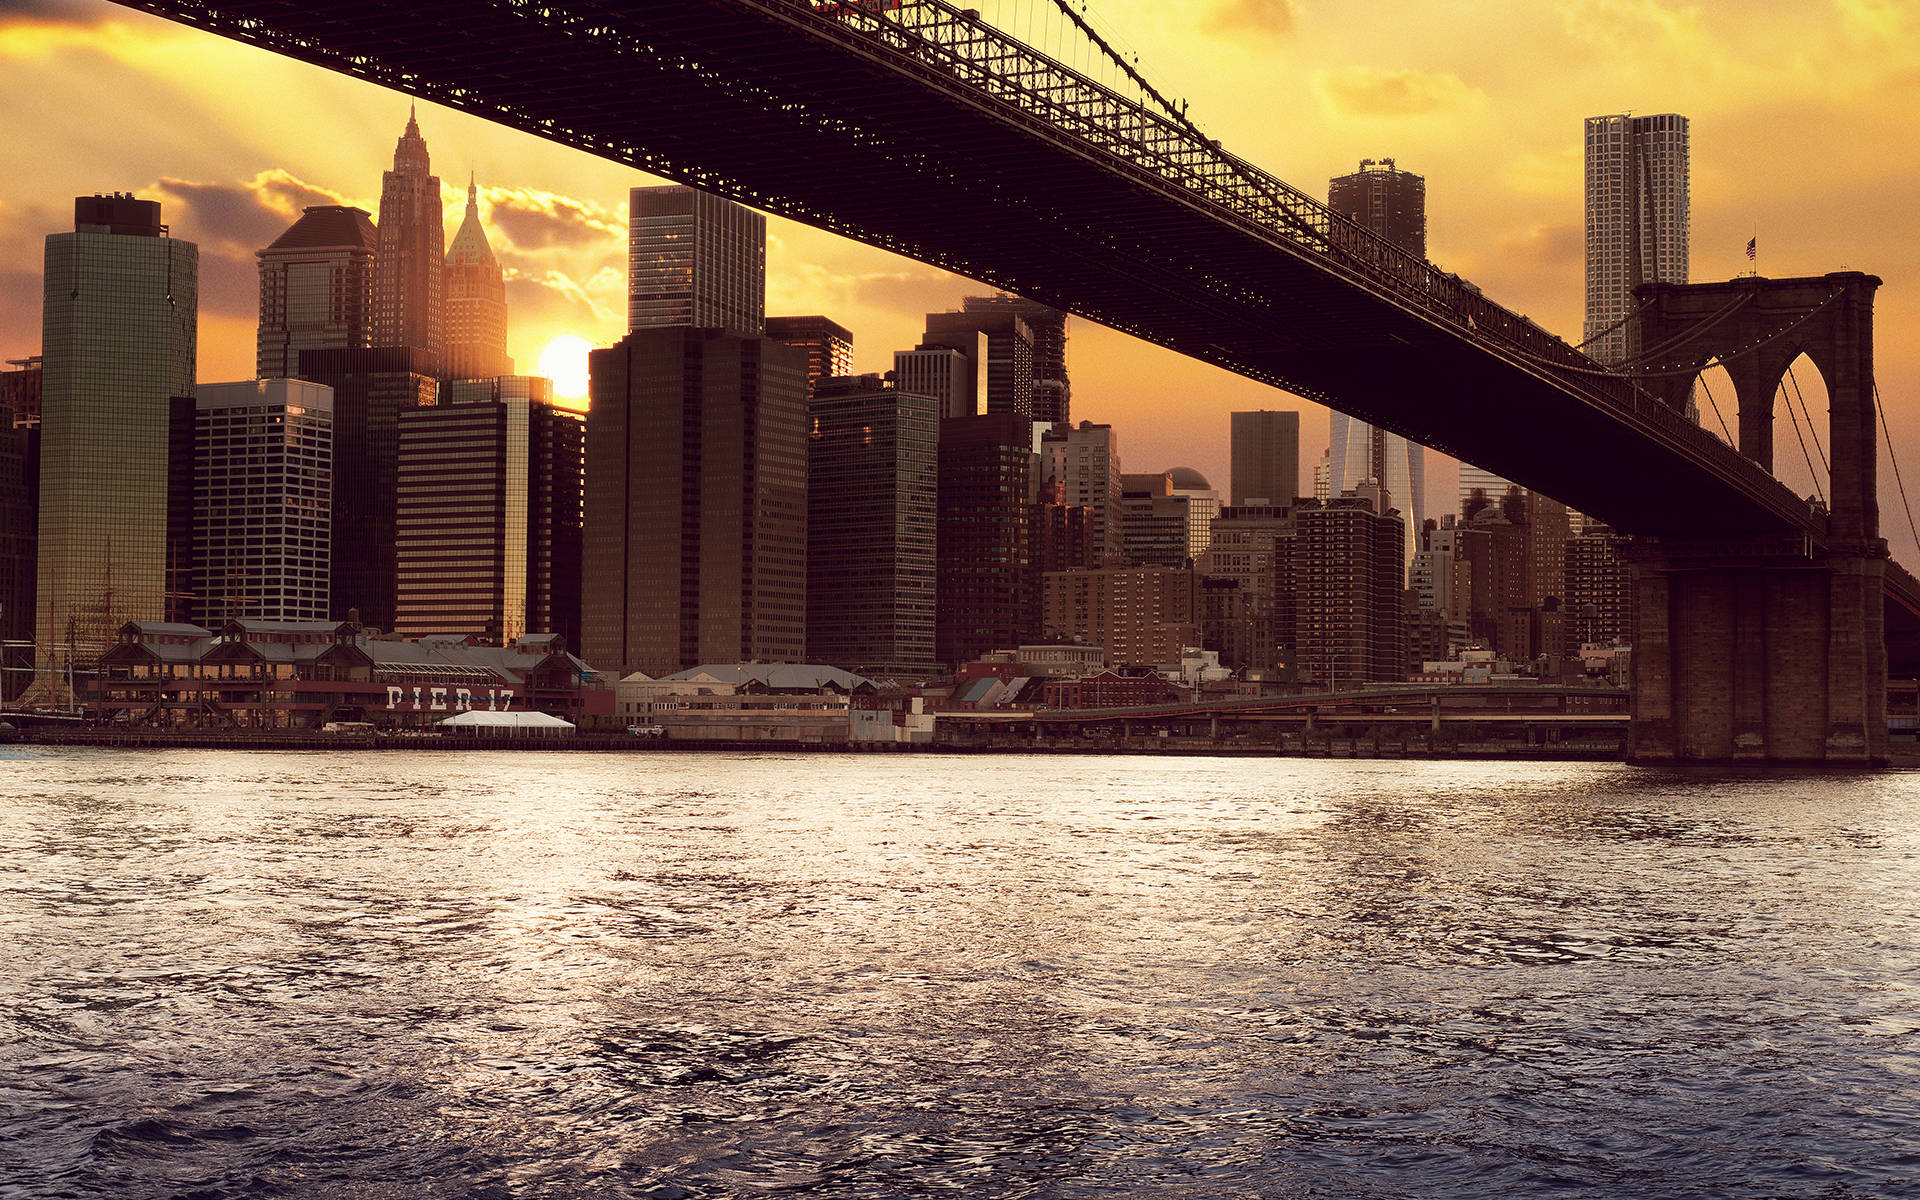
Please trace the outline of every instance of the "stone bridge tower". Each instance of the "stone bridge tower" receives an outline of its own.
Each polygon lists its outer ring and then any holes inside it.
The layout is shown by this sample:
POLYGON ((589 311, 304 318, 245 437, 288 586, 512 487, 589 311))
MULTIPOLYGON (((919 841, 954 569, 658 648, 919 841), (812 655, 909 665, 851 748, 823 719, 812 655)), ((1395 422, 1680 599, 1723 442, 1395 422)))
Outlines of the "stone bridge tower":
POLYGON ((1831 479, 1825 537, 1706 543, 1647 538, 1634 542, 1637 609, 1629 757, 1637 761, 1733 761, 1874 764, 1887 758, 1884 603, 1887 550, 1879 535, 1871 306, 1879 278, 1850 272, 1795 279, 1742 278, 1714 284, 1648 284, 1636 290, 1646 386, 1675 408, 1683 409, 1700 369, 1718 359, 1732 377, 1738 406, 1738 450, 1772 472, 1775 394, 1790 363, 1804 353, 1822 373, 1829 392, 1831 479))

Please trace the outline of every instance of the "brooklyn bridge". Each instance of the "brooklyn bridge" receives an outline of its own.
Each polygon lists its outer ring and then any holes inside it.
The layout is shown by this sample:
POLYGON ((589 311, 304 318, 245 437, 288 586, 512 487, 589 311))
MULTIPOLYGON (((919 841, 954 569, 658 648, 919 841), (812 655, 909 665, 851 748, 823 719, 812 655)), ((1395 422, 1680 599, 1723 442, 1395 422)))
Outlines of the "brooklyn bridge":
POLYGON ((1217 143, 1062 2, 1061 27, 1077 26, 1098 69, 1027 44, 946 0, 694 0, 641 4, 561 0, 419 3, 127 0, 134 7, 430 100, 1013 291, 1334 408, 1532 487, 1633 535, 1638 607, 1631 754, 1639 760, 1884 761, 1889 647, 1904 674, 1920 641, 1920 583, 1888 559, 1879 529, 1871 305, 1879 280, 1861 273, 1642 288, 1627 363, 1607 367, 1458 278, 1396 248, 1217 143), (1824 505, 1809 502, 1772 477, 1773 398, 1783 373, 1803 353, 1821 370, 1830 398, 1831 487, 1824 505), (1740 421, 1734 446, 1700 428, 1683 411, 1697 374, 1723 364, 1735 383, 1740 421), (1580 454, 1541 454, 1540 428, 1580 454))

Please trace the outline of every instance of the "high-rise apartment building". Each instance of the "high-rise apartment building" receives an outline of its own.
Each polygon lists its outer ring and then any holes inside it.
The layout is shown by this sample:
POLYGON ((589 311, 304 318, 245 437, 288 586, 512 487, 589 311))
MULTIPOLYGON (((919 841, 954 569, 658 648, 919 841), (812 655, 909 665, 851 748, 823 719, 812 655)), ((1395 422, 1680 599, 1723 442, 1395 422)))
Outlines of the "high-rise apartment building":
MULTIPOLYGON (((1426 515, 1424 476, 1424 448, 1400 436, 1335 411, 1330 414, 1331 446, 1329 496, 1336 499, 1371 482, 1387 491, 1404 524, 1403 548, 1410 554, 1426 515)), ((1330 180, 1328 206, 1399 248, 1423 260, 1426 256, 1425 178, 1398 169, 1391 158, 1362 161, 1357 172, 1330 180)))
POLYGON ((822 379, 851 376, 853 372, 853 336, 850 330, 823 316, 805 316, 767 317, 764 322, 765 336, 771 340, 805 350, 808 356, 808 378, 809 396, 822 379))
POLYGON ((1637 353, 1632 322, 1633 290, 1644 282, 1686 283, 1689 278, 1689 123, 1686 117, 1670 113, 1647 116, 1615 115, 1592 117, 1585 120, 1585 207, 1586 293, 1584 341, 1588 354, 1606 364, 1620 363, 1637 353))
POLYGON ((973 356, 975 376, 983 384, 985 413, 1012 412, 1025 421, 1034 421, 1034 332, 1022 316, 1011 308, 990 308, 982 310, 927 314, 922 346, 949 346, 973 356), (984 341, 984 361, 980 356, 981 337, 984 341))
POLYGON ((583 476, 583 414, 554 406, 551 381, 540 377, 503 376, 450 382, 441 387, 436 405, 403 411, 398 420, 396 631, 411 638, 432 634, 472 634, 491 644, 508 645, 531 633, 558 633, 577 649, 583 476))
POLYGON ((949 668, 990 651, 1014 647, 1031 639, 1039 609, 1031 570, 1036 466, 1031 444, 1031 424, 1018 414, 1004 411, 942 420, 939 433, 938 487, 936 655, 949 668))
POLYGON ((25 689, 32 680, 39 488, 39 448, 41 397, 41 366, 39 358, 12 360, 0 372, 0 701, 9 701, 25 689))
POLYGON ((312 350, 301 352, 297 378, 327 385, 333 391, 333 542, 329 618, 344 619, 355 612, 363 625, 392 629, 397 583, 395 548, 398 422, 401 412, 433 403, 437 388, 427 352, 421 348, 375 347, 360 349, 312 350))
POLYGON ((1349 495, 1325 503, 1304 500, 1294 509, 1293 573, 1295 639, 1301 676, 1332 692, 1369 683, 1404 680, 1407 664, 1407 625, 1404 605, 1405 524, 1390 514, 1380 514, 1376 496, 1349 495))
POLYGON ((1045 628, 1083 643, 1103 647, 1107 665, 1151 665, 1178 661, 1183 648, 1199 645, 1202 634, 1198 574, 1189 568, 1138 564, 1049 573, 1044 579, 1043 614, 1045 628))
POLYGON ((446 359, 441 372, 446 379, 477 379, 511 376, 514 362, 507 352, 508 317, 503 277, 479 217, 476 184, 470 180, 465 214, 445 257, 445 315, 446 359))
POLYGON ((1244 411, 1230 414, 1230 439, 1231 467, 1229 501, 1232 506, 1261 505, 1289 506, 1299 495, 1299 413, 1295 411, 1244 411))
POLYGON ((393 170, 384 173, 374 257, 374 315, 371 346, 413 349, 425 353, 429 374, 436 374, 444 366, 446 347, 444 319, 445 246, 440 180, 431 173, 429 153, 413 112, 397 144, 393 170))
POLYGON ((1294 528, 1291 507, 1263 505, 1226 506, 1212 522, 1210 547, 1199 561, 1204 575, 1233 585, 1238 616, 1245 628, 1233 647, 1236 667, 1267 668, 1287 659, 1293 638, 1292 592, 1289 580, 1294 528))
POLYGON ((1121 520, 1122 466, 1115 433, 1112 426, 1083 421, 1079 425, 1048 430, 1041 439, 1042 479, 1061 484, 1064 503, 1090 508, 1096 546, 1108 562, 1124 562, 1124 543, 1121 520))
POLYGON ((46 238, 43 312, 41 460, 35 631, 42 680, 51 688, 70 662, 84 665, 104 650, 121 624, 132 619, 160 620, 167 616, 169 517, 176 525, 191 518, 170 510, 175 409, 192 404, 197 344, 197 246, 168 236, 159 203, 118 194, 76 199, 74 231, 46 238))
POLYGON ((1067 364, 1067 313, 1049 306, 1007 293, 1001 293, 991 297, 968 297, 963 300, 963 311, 973 313, 1010 313, 1019 317, 1028 327, 1032 340, 1033 385, 1030 417, 1035 423, 1067 424, 1070 420, 1071 389, 1067 364))
POLYGON ((300 353, 307 350, 364 348, 371 344, 374 311, 373 286, 377 233, 368 213, 360 208, 330 205, 305 207, 302 216, 269 246, 256 252, 259 263, 260 296, 256 364, 256 378, 285 378, 297 373, 300 353))
POLYGON ((869 675, 926 676, 936 671, 936 636, 938 409, 935 399, 902 391, 874 375, 829 377, 816 384, 808 405, 807 642, 808 659, 869 675))
POLYGON ((716 328, 745 337, 761 337, 765 322, 765 217, 751 209, 691 187, 665 186, 630 190, 628 330, 670 327, 716 328))
POLYGON ((597 667, 663 675, 705 662, 796 662, 805 657, 807 538, 806 354, 792 347, 711 327, 645 327, 590 357, 591 401, 587 423, 587 478, 583 605, 584 657, 597 667))
POLYGON ((1630 565, 1624 556, 1625 539, 1598 522, 1588 522, 1578 536, 1568 539, 1564 549, 1565 595, 1562 607, 1572 625, 1575 640, 1582 643, 1605 644, 1632 639, 1633 633, 1635 596, 1630 565))
POLYGON ((211 627, 228 620, 324 620, 330 603, 332 468, 332 393, 329 387, 292 378, 198 385, 196 392, 193 589, 195 622, 211 627))

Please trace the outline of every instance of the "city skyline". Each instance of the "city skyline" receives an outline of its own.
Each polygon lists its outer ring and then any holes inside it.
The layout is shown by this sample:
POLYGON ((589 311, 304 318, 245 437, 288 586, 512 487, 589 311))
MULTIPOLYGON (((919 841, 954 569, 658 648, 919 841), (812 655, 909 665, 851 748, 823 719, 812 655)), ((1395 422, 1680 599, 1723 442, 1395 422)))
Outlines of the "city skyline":
MULTIPOLYGON (((1758 50, 1789 48, 1776 6, 1674 10, 1651 4, 1607 6, 1611 25, 1578 4, 1541 14, 1512 5, 1479 5, 1478 14, 1505 14, 1511 34, 1593 77, 1572 87, 1517 68, 1414 9, 1388 33, 1301 9, 1290 22, 1254 19, 1292 6, 1216 4, 1164 29, 1140 4, 1103 4, 1108 24, 1135 35, 1163 32, 1145 69, 1162 87, 1191 99, 1194 118, 1238 152, 1300 185, 1383 155, 1436 181, 1431 254, 1504 302, 1576 341, 1581 323, 1581 127, 1586 117, 1627 108, 1688 112, 1694 124, 1694 278, 1728 277, 1747 268, 1743 248, 1757 230, 1760 272, 1776 276, 1860 267, 1890 280, 1880 305, 1882 392, 1909 395, 1920 372, 1908 337, 1919 309, 1897 284, 1915 255, 1905 217, 1867 199, 1901 192, 1881 177, 1910 169, 1816 129, 1812 114, 1857 113, 1864 143, 1877 125, 1912 121, 1884 99, 1913 88, 1901 14, 1882 5, 1841 3, 1795 27, 1792 45, 1845 49, 1867 80, 1893 80, 1876 109, 1862 110, 1848 88, 1793 70, 1763 86, 1738 64, 1758 50), (1305 108, 1307 118, 1278 133, 1225 97, 1257 74, 1263 97, 1305 108), (1693 53, 1719 86, 1652 68, 1693 53), (1848 211, 1848 223, 1811 219, 1827 211, 1848 211), (1217 54, 1218 69, 1199 70, 1200 54, 1217 54)), ((21 144, 58 168, 38 174, 0 208, 0 272, 31 276, 49 220, 74 194, 118 188, 165 200, 179 236, 199 241, 207 258, 201 377, 238 378, 251 372, 255 291, 232 263, 266 245, 310 202, 377 207, 377 178, 406 98, 101 3, 0 4, 0 60, 25 82, 21 144), (94 78, 150 99, 161 127, 150 143, 124 147, 100 129, 77 130, 61 101, 94 78), (299 124, 266 122, 221 99, 255 79, 304 97, 299 124)), ((480 210, 507 273, 513 353, 526 370, 563 334, 609 346, 624 323, 624 190, 647 176, 422 103, 418 117, 437 158, 449 228, 465 206, 459 173, 480 170, 480 210)), ((1294 406, 1283 394, 1081 321, 1075 324, 1075 414, 1117 426, 1139 470, 1186 464, 1225 479, 1229 410, 1294 406)), ((913 347, 922 317, 989 288, 777 219, 769 220, 769 313, 821 312, 857 333, 855 370, 887 370, 893 350, 913 347)), ((11 358, 37 351, 37 285, 0 300, 0 335, 11 358)), ((1302 402, 1303 477, 1326 438, 1326 411, 1302 402)), ((1889 401, 1897 441, 1910 443, 1915 426, 1889 401)), ((1912 539, 1898 519, 1887 522, 1897 555, 1912 539)), ((1452 469, 1442 466, 1428 487, 1445 496, 1452 469)), ((1783 461, 1788 484, 1808 491, 1783 461)))

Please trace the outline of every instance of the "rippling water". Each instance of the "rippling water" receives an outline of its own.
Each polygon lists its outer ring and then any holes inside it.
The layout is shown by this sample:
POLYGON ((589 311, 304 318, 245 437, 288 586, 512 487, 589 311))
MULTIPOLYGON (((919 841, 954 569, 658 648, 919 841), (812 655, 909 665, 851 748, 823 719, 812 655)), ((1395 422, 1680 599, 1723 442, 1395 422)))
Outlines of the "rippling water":
POLYGON ((1089 1197, 1920 1196, 1920 775, 1680 775, 1612 766, 1047 757, 147 754, 29 750, 0 751, 0 1197, 1089 1197))

